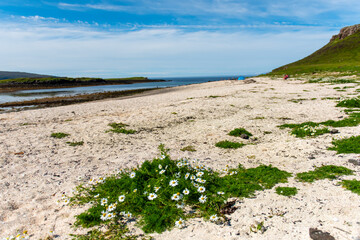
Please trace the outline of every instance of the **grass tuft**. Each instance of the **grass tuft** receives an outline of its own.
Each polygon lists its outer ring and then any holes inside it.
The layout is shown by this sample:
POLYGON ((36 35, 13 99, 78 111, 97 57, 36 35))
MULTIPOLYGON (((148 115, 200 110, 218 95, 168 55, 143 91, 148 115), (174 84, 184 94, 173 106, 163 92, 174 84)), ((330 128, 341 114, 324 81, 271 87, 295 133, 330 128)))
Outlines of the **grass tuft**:
POLYGON ((215 144, 216 147, 228 149, 235 149, 240 148, 246 145, 243 143, 236 142, 232 142, 227 140, 223 141, 221 141, 215 144))
POLYGON ((185 148, 179 149, 182 151, 186 151, 195 152, 196 150, 194 146, 188 145, 190 146, 183 147, 185 148))
POLYGON ((246 134, 248 136, 252 136, 254 135, 243 128, 237 128, 235 129, 231 131, 230 131, 229 135, 232 136, 240 137, 242 134, 246 134))
POLYGON ((72 147, 76 146, 80 146, 84 144, 84 142, 82 141, 78 141, 80 142, 65 142, 70 145, 68 146, 74 146, 72 147))
POLYGON ((54 138, 58 138, 59 139, 64 138, 70 135, 70 134, 59 132, 57 133, 52 133, 50 136, 54 138))
POLYGON ((296 187, 277 187, 276 189, 276 193, 280 195, 289 196, 293 196, 297 194, 297 192, 298 192, 296 187))
POLYGON ((352 192, 357 194, 360 195, 360 181, 353 179, 355 180, 344 180, 341 182, 344 188, 346 188, 348 190, 352 191, 352 192))
POLYGON ((110 131, 115 133, 132 134, 136 133, 136 131, 131 129, 125 129, 126 126, 130 126, 129 125, 122 123, 112 123, 108 124, 108 125, 113 128, 105 132, 109 132, 110 131))
POLYGON ((353 171, 347 168, 341 166, 327 165, 325 166, 319 167, 312 171, 300 173, 299 172, 296 176, 297 179, 304 182, 314 182, 315 180, 326 179, 335 179, 339 176, 346 175, 352 175, 353 171))
POLYGON ((339 104, 335 105, 338 107, 357 108, 360 108, 360 98, 358 97, 354 98, 352 98, 343 100, 337 103, 339 104))
POLYGON ((360 136, 351 136, 353 137, 337 140, 333 140, 332 143, 335 146, 333 147, 328 148, 329 150, 333 150, 337 151, 338 154, 345 153, 360 153, 360 136))

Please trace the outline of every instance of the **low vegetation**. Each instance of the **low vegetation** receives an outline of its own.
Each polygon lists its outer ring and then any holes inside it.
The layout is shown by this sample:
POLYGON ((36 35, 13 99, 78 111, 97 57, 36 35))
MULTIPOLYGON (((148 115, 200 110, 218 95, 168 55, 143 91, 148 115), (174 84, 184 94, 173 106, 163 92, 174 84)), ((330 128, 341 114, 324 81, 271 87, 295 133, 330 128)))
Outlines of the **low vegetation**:
POLYGON ((61 132, 56 132, 58 133, 52 133, 50 136, 54 138, 58 138, 59 139, 64 138, 70 135, 70 134, 65 133, 61 132))
POLYGON ((328 148, 329 150, 333 150, 337 151, 338 154, 345 153, 360 153, 360 136, 351 136, 353 137, 341 139, 335 140, 332 141, 333 147, 328 148))
POLYGON ((179 150, 184 151, 195 152, 196 150, 194 146, 188 145, 190 146, 187 146, 179 150))
POLYGON ((232 136, 240 137, 243 133, 244 134, 248 136, 252 136, 254 135, 246 130, 247 129, 241 128, 237 128, 229 132, 229 135, 232 136))
POLYGON ((276 193, 280 195, 287 196, 293 196, 297 194, 297 192, 298 192, 296 187, 277 187, 276 189, 276 193))
POLYGON ((0 82, 0 86, 4 84, 66 84, 87 83, 114 83, 124 81, 142 81, 149 80, 145 77, 141 77, 119 78, 104 79, 100 78, 89 78, 83 77, 79 78, 59 77, 45 77, 41 78, 23 78, 9 79, 3 80, 0 82))
POLYGON ((318 167, 313 171, 299 173, 296 175, 296 179, 297 179, 304 182, 314 182, 315 180, 328 179, 335 179, 339 176, 346 175, 352 175, 353 171, 347 168, 341 166, 329 165, 325 165, 327 166, 318 167))
POLYGON ((74 146, 72 147, 76 146, 80 146, 84 144, 84 142, 82 141, 78 141, 80 142, 65 142, 70 145, 68 146, 74 146))
MULTIPOLYGON (((160 232, 176 227, 183 228, 188 218, 201 217, 215 223, 223 221, 227 199, 234 197, 253 197, 255 192, 274 187, 277 183, 284 183, 291 174, 271 166, 262 165, 255 168, 246 169, 240 165, 233 169, 226 167, 220 172, 213 171, 196 161, 190 161, 186 159, 171 160, 167 149, 160 145, 161 156, 150 161, 146 161, 139 167, 132 169, 123 169, 116 173, 105 178, 93 179, 78 186, 73 196, 63 198, 64 204, 81 205, 91 206, 87 210, 77 216, 75 226, 88 228, 93 227, 104 230, 109 237, 119 228, 124 231, 119 233, 122 237, 126 232, 126 224, 135 220, 145 233, 160 232)), ((93 233, 100 234, 97 230, 92 229, 93 233)), ((90 238, 81 238, 79 234, 77 239, 92 239, 90 238)))
POLYGON ((358 97, 354 98, 352 98, 339 101, 337 105, 335 106, 339 107, 354 108, 360 108, 360 98, 358 97))
POLYGON ((357 194, 360 195, 360 181, 356 180, 343 180, 341 183, 343 187, 347 189, 348 190, 352 191, 352 192, 357 194))
POLYGON ((122 123, 112 123, 108 124, 108 125, 113 128, 107 131, 108 132, 120 133, 127 134, 132 134, 136 133, 136 131, 131 129, 127 129, 124 127, 129 126, 129 125, 122 123))
POLYGON ((240 148, 246 145, 244 143, 234 142, 226 140, 225 141, 221 141, 215 144, 216 147, 228 149, 235 149, 240 148))

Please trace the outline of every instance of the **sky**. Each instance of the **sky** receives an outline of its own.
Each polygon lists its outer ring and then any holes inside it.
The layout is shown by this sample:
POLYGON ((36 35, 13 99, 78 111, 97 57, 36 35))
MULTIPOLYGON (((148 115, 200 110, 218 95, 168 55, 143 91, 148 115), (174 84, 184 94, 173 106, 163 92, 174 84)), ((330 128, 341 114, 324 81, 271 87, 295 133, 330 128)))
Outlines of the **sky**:
POLYGON ((359 23, 360 1, 356 0, 236 0, 77 0, 0 0, 0 71, 19 71, 73 77, 119 77, 142 76, 151 77, 253 75, 268 72, 280 66, 304 58, 327 43, 333 34, 337 34, 342 27, 359 23))

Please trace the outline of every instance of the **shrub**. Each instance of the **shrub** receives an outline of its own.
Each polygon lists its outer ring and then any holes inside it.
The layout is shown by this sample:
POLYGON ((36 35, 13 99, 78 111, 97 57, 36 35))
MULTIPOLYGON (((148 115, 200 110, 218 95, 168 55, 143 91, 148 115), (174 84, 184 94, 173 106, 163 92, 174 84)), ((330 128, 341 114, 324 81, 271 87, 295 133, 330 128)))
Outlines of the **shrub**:
POLYGON ((78 141, 80 142, 65 142, 71 146, 80 146, 84 144, 84 142, 82 141, 78 141))
POLYGON ((52 132, 51 137, 60 139, 63 138, 64 138, 70 135, 70 134, 59 132, 57 133, 53 133, 52 132))
POLYGON ((353 174, 353 171, 347 168, 340 166, 328 165, 326 166, 318 167, 313 171, 298 173, 296 176, 297 179, 304 182, 314 182, 315 180, 326 179, 335 179, 339 176, 345 175, 349 175, 353 174))
POLYGON ((216 147, 228 149, 235 149, 243 147, 245 145, 244 143, 234 142, 229 141, 225 140, 226 141, 221 141, 215 144, 216 147))
POLYGON ((197 150, 192 146, 190 145, 185 147, 179 150, 183 151, 187 151, 194 152, 197 150))

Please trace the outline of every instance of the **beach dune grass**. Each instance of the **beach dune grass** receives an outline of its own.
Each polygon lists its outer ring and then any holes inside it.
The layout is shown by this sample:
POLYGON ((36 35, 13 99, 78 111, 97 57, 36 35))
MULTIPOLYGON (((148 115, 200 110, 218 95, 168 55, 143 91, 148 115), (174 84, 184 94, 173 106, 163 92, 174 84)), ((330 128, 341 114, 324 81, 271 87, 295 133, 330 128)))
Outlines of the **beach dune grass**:
POLYGON ((244 134, 250 137, 251 136, 252 136, 254 135, 246 130, 247 129, 241 128, 236 128, 228 133, 230 134, 228 135, 233 136, 239 137, 243 134, 244 134))
POLYGON ((360 98, 358 97, 354 98, 346 99, 345 100, 339 101, 337 105, 335 106, 339 107, 356 108, 360 108, 360 98))
POLYGON ((304 172, 296 174, 296 179, 305 182, 314 182, 315 180, 328 179, 335 179, 339 176, 346 175, 352 175, 353 171, 347 168, 341 166, 329 165, 325 165, 327 166, 318 167, 313 171, 304 172))
POLYGON ((244 143, 234 142, 226 140, 223 141, 221 141, 215 144, 216 147, 227 149, 235 149, 240 148, 246 145, 244 143))
POLYGON ((338 154, 345 153, 360 153, 360 136, 351 136, 353 137, 336 140, 333 140, 332 143, 334 146, 327 149, 337 151, 338 154))

